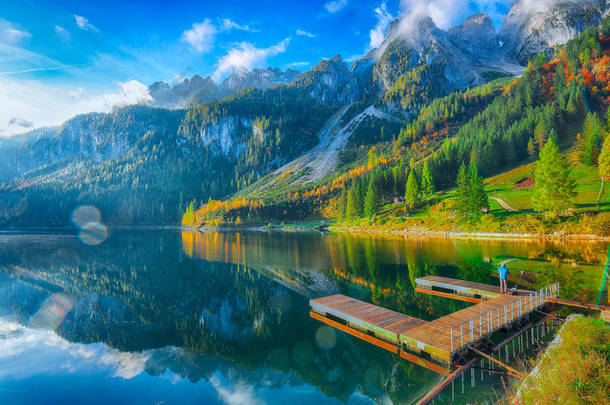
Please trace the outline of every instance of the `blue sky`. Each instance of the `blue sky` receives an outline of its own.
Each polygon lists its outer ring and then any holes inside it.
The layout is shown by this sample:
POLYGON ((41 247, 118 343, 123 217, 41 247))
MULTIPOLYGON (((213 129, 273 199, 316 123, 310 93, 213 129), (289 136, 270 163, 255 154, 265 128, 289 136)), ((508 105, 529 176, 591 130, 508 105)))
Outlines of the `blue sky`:
POLYGON ((235 67, 251 68, 271 66, 307 70, 323 59, 339 54, 351 62, 379 43, 391 19, 417 8, 423 8, 442 29, 460 22, 471 13, 481 11, 489 13, 498 27, 512 0, 372 0, 319 0, 281 1, 259 0, 187 1, 129 1, 105 0, 88 1, 20 0, 0 2, 0 135, 8 135, 42 125, 57 125, 74 114, 91 111, 108 111, 112 106, 146 100, 146 86, 158 80, 172 82, 194 74, 209 75, 220 82, 235 67))

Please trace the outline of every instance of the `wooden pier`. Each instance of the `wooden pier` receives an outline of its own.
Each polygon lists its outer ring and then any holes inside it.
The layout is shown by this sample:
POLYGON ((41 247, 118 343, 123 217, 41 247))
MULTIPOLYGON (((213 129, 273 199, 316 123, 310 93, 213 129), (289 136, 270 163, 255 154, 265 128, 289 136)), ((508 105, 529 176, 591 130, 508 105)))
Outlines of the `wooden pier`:
POLYGON ((426 291, 438 292, 460 299, 465 297, 473 300, 478 304, 429 322, 428 322, 342 295, 337 295, 311 300, 312 317, 323 317, 339 325, 343 325, 364 334, 364 336, 397 346, 396 350, 449 364, 454 362, 456 355, 479 343, 498 330, 522 323, 528 315, 557 297, 559 288, 557 283, 534 292, 520 290, 517 295, 499 294, 499 287, 440 277, 425 277, 416 280, 418 287, 426 291))

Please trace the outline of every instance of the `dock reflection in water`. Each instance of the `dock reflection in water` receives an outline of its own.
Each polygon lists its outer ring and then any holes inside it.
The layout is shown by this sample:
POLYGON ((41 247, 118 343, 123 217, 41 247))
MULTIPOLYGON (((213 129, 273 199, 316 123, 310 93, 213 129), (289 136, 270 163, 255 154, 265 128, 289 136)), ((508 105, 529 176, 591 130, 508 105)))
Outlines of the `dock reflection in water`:
MULTIPOLYGON (((0 403, 39 403, 38 388, 44 388, 45 400, 70 403, 86 395, 90 403, 223 402, 222 394, 249 394, 254 403, 279 403, 299 399, 308 403, 411 403, 440 382, 440 375, 309 317, 309 299, 340 293, 427 321, 466 307, 465 303, 415 294, 416 278, 428 275, 441 275, 494 284, 493 263, 507 255, 520 258, 518 262, 536 274, 537 280, 523 285, 529 288, 555 281, 579 291, 599 284, 599 261, 592 248, 476 242, 434 241, 385 241, 336 235, 269 233, 208 233, 165 231, 110 231, 107 240, 96 246, 85 246, 72 234, 0 234, 0 345, 5 348, 0 354, 0 403), (58 317, 34 316, 49 307, 58 317), (549 262, 546 256, 559 257, 558 262, 549 262), (87 354, 76 361, 73 354, 87 354)), ((485 399, 492 392, 487 382, 476 390, 467 391, 456 403, 485 399)), ((501 381, 488 383, 501 388, 501 381)))

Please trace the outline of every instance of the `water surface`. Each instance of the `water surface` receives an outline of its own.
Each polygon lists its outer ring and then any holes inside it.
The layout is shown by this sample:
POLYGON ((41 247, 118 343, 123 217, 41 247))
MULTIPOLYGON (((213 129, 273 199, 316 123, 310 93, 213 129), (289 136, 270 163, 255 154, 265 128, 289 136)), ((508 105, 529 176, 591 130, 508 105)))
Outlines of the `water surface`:
MULTIPOLYGON (((96 246, 86 246, 72 233, 0 233, 0 403, 164 404, 315 403, 324 404, 413 403, 442 379, 433 372, 309 318, 308 299, 339 292, 424 319, 435 319, 468 304, 414 293, 414 278, 434 274, 496 284, 494 266, 511 258, 512 282, 533 289, 559 280, 565 297, 587 290, 584 300, 597 300, 602 283, 606 247, 603 243, 561 244, 530 242, 426 240, 382 240, 344 235, 323 235, 316 233, 205 233, 151 230, 110 230, 108 239, 96 246), (521 279, 518 270, 528 271, 521 279)), ((453 388, 454 402, 487 401, 500 381, 493 375, 481 382, 477 375, 475 389, 468 389, 474 380, 453 388)), ((608 292, 602 289, 602 300, 607 302, 608 292)))

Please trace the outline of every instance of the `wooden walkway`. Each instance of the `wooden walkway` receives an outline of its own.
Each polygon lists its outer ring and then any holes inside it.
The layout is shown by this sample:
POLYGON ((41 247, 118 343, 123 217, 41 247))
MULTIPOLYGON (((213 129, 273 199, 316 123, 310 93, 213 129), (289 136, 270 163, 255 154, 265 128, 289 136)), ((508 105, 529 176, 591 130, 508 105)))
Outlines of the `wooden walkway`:
POLYGON ((337 295, 316 299, 310 301, 313 317, 317 315, 327 318, 339 325, 343 324, 373 338, 396 345, 401 349, 449 364, 453 362, 456 353, 466 350, 500 329, 511 326, 520 321, 538 308, 555 299, 558 293, 558 283, 532 293, 521 292, 517 295, 500 295, 490 296, 498 287, 439 277, 432 278, 426 277, 418 280, 424 279, 432 283, 443 283, 458 294, 471 294, 480 296, 475 305, 432 321, 428 322, 342 295, 337 295))
POLYGON ((329 315, 345 321, 349 327, 371 333, 376 337, 391 343, 398 344, 400 334, 412 328, 426 323, 425 321, 342 295, 334 295, 332 296, 311 300, 310 305, 313 311, 325 317, 329 315))

